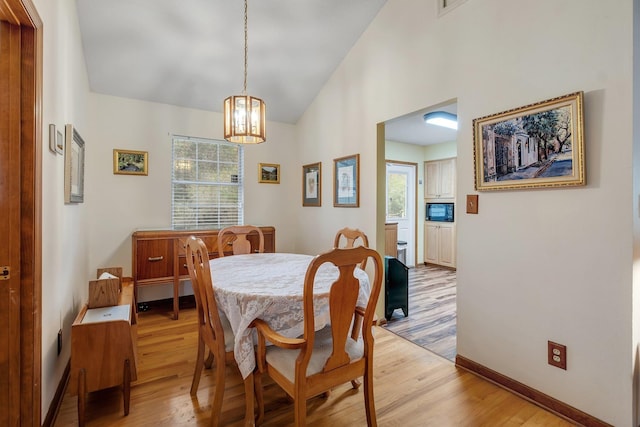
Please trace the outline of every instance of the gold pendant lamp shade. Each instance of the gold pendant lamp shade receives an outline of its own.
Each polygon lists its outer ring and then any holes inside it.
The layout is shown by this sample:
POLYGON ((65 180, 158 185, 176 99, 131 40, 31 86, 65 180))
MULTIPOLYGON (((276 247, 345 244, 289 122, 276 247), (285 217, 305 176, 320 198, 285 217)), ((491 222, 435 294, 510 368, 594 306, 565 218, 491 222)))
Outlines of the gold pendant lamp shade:
POLYGON ((242 95, 231 96, 225 99, 224 104, 224 136, 225 140, 235 143, 246 144, 255 144, 264 142, 266 140, 265 121, 266 114, 264 101, 259 98, 247 95, 247 60, 248 56, 247 29, 247 0, 244 0, 244 7, 244 89, 242 95))
POLYGON ((236 143, 253 144, 261 143, 266 140, 265 129, 265 104, 262 99, 246 95, 239 95, 226 98, 224 102, 224 136, 225 140, 236 143))

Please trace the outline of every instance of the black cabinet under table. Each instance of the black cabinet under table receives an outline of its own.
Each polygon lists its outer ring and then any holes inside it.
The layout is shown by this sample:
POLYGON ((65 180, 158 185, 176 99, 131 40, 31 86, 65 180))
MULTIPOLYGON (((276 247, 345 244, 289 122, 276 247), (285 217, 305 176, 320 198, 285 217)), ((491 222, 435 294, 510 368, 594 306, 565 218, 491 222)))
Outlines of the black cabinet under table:
POLYGON ((385 266, 385 319, 390 320, 395 309, 402 309, 404 316, 408 317, 408 267, 396 258, 389 256, 385 256, 384 262, 385 266))

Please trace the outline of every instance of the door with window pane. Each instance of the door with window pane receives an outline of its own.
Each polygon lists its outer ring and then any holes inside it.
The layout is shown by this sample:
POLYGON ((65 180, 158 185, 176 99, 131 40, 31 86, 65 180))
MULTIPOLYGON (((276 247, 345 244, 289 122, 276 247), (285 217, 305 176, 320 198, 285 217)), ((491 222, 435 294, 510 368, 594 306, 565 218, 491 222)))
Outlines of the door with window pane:
POLYGON ((387 162, 386 167, 386 222, 394 222, 398 224, 398 241, 407 243, 402 247, 406 248, 406 265, 411 266, 415 266, 416 226, 416 172, 417 164, 394 162, 387 162))

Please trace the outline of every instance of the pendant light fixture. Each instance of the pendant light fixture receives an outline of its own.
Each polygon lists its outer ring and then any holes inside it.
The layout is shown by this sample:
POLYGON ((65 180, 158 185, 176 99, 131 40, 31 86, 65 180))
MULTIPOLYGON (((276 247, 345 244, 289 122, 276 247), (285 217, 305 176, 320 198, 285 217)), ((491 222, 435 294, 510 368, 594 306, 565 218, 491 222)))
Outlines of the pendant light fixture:
POLYGON ((246 144, 257 144, 266 141, 265 124, 265 104, 263 100, 259 98, 247 95, 247 60, 248 56, 247 29, 247 0, 244 0, 244 85, 242 95, 231 96, 225 99, 224 104, 224 136, 225 140, 235 143, 246 144))

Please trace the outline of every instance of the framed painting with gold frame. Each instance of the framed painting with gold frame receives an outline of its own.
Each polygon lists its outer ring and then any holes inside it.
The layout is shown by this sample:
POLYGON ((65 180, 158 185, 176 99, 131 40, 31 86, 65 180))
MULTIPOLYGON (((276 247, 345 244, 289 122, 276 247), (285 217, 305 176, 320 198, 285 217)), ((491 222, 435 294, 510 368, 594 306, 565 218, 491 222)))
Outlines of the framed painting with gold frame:
POLYGON ((113 149, 113 174, 136 175, 148 175, 148 151, 140 151, 120 149, 113 149))
POLYGON ((490 190, 520 189, 542 187, 578 186, 586 184, 583 130, 583 91, 566 95, 473 120, 474 138, 475 189, 479 191, 490 190))
POLYGON ((280 164, 259 163, 258 170, 259 183, 263 183, 280 184, 280 164))

